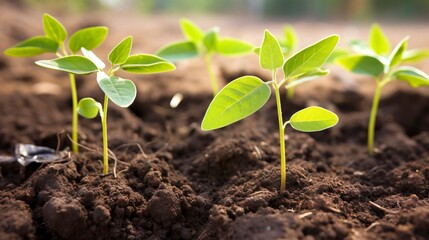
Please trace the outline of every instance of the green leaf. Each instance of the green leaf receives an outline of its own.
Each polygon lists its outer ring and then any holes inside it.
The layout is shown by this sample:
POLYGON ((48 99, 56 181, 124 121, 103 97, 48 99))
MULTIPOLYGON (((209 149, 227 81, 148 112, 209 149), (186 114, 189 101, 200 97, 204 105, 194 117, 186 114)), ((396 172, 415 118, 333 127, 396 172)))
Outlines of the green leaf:
POLYGON ((193 58, 199 56, 199 54, 198 50, 196 46, 193 42, 189 41, 182 41, 178 42, 175 42, 170 44, 159 50, 156 54, 157 55, 171 62, 187 59, 193 58))
POLYGON ((134 101, 136 97, 137 91, 135 84, 130 80, 121 78, 114 76, 109 77, 104 72, 98 72, 97 76, 97 80, 99 85, 102 90, 108 97, 112 102, 121 107, 125 108, 131 105, 134 101))
POLYGON ((45 13, 43 16, 43 24, 45 35, 55 41, 59 43, 61 43, 65 41, 67 37, 67 32, 63 25, 56 19, 50 15, 45 13))
POLYGON ((243 76, 229 83, 214 97, 207 110, 203 119, 201 129, 207 131, 224 127, 245 118, 260 109, 268 100, 271 94, 271 90, 269 86, 260 79, 253 76, 243 76))
POLYGON ((70 38, 69 43, 69 47, 72 52, 75 53, 77 52, 83 47, 88 50, 91 50, 99 46, 104 41, 106 37, 108 32, 108 28, 106 27, 101 26, 98 26, 94 27, 90 27, 79 30, 74 33, 70 38))
POLYGON ((118 45, 115 46, 109 54, 108 57, 109 61, 114 65, 115 64, 120 64, 124 63, 127 59, 131 51, 132 44, 133 40, 132 36, 129 36, 121 41, 118 45))
POLYGON ((121 69, 122 69, 128 72, 140 74, 147 74, 163 72, 171 71, 175 69, 174 65, 166 60, 157 56, 148 54, 139 54, 135 55, 129 56, 125 63, 121 64, 121 69))
POLYGON ((98 71, 98 68, 92 61, 85 57, 81 56, 65 56, 67 57, 63 57, 51 60, 46 60, 36 61, 35 63, 40 66, 47 68, 66 72, 76 74, 87 74, 98 71))
POLYGON ((405 67, 400 67, 396 69, 395 70, 392 74, 393 78, 397 79, 398 80, 405 81, 410 85, 415 88, 422 86, 429 86, 429 77, 426 73, 416 68, 407 66, 405 67))
POLYGON ((291 25, 286 25, 283 29, 284 37, 284 41, 282 41, 283 44, 287 51, 286 53, 290 53, 291 52, 297 47, 298 39, 297 35, 294 29, 291 25))
POLYGON ((337 49, 339 48, 335 49, 334 50, 330 56, 327 59, 325 63, 326 64, 330 64, 335 62, 337 58, 339 58, 344 57, 349 55, 349 51, 345 49, 337 49))
POLYGON ((100 59, 91 51, 84 49, 86 48, 81 48, 81 50, 84 56, 90 60, 100 69, 104 69, 105 67, 105 66, 104 62, 100 59))
POLYGON ((55 41, 49 38, 42 36, 36 36, 38 37, 33 37, 23 41, 19 43, 12 47, 5 50, 4 53, 9 56, 20 57, 27 57, 36 56, 47 52, 56 53, 58 49, 58 43, 55 41))
POLYGON ((407 42, 409 38, 410 37, 405 37, 404 39, 400 41, 390 55, 388 60, 390 68, 391 67, 393 67, 399 64, 402 60, 402 56, 407 47, 407 42))
POLYGON ((316 79, 322 76, 328 75, 330 73, 329 69, 323 69, 319 68, 308 72, 302 75, 300 75, 300 78, 292 81, 285 86, 286 89, 291 88, 292 88, 303 83, 311 81, 316 79))
POLYGON ((89 119, 95 118, 99 112, 101 117, 103 114, 103 109, 101 104, 92 98, 84 98, 79 101, 77 110, 79 115, 89 119))
POLYGON ((275 70, 279 68, 283 65, 284 61, 283 53, 282 52, 279 43, 275 37, 267 30, 265 30, 263 42, 261 48, 259 52, 259 58, 261 67, 268 70, 275 70))
POLYGON ((251 44, 247 42, 237 39, 226 37, 227 38, 222 38, 218 40, 217 47, 217 53, 224 55, 230 56, 233 55, 241 55, 248 54, 253 50, 254 46, 251 44))
POLYGON ((312 106, 313 107, 308 107, 299 111, 292 115, 289 121, 290 125, 295 129, 299 131, 306 132, 312 132, 321 131, 332 127, 336 125, 339 120, 338 116, 334 113, 326 109, 320 107, 312 106))
POLYGON ((380 55, 389 54, 389 53, 391 49, 390 43, 388 39, 378 24, 373 24, 370 31, 369 40, 369 44, 373 51, 378 54, 380 55))
POLYGON ((414 49, 406 51, 405 51, 402 56, 402 60, 405 62, 417 62, 429 57, 429 49, 414 49))
POLYGON ((383 73, 384 71, 384 66, 382 62, 378 59, 376 57, 360 55, 351 55, 353 56, 349 56, 338 58, 336 61, 339 65, 352 72, 358 74, 364 74, 376 77, 383 73))
POLYGON ((295 77, 312 70, 315 68, 321 67, 330 55, 338 43, 339 39, 338 35, 332 35, 300 51, 286 61, 283 67, 285 78, 295 77))
POLYGON ((194 23, 188 19, 181 19, 180 22, 181 29, 185 37, 189 40, 196 43, 202 40, 204 35, 204 32, 194 23))
POLYGON ((218 30, 217 28, 213 28, 213 29, 206 33, 203 38, 203 42, 208 52, 212 52, 217 50, 218 40, 218 30))

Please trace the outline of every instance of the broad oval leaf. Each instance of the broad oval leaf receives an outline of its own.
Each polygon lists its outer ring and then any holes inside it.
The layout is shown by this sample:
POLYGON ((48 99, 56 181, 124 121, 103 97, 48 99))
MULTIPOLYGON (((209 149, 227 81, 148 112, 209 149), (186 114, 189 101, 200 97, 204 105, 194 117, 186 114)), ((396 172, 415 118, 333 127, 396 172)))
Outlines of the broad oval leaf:
POLYGON ((138 54, 129 56, 125 63, 121 64, 121 69, 122 69, 128 72, 140 74, 147 74, 163 72, 171 71, 175 69, 174 65, 166 60, 157 56, 148 54, 138 54))
POLYGON ((105 68, 105 64, 104 63, 101 59, 96 56, 94 52, 84 49, 86 48, 81 48, 81 51, 85 57, 91 60, 99 69, 103 69, 105 68))
POLYGON ((338 64, 351 72, 358 74, 364 74, 376 77, 383 73, 384 71, 384 66, 382 62, 380 62, 380 60, 375 57, 362 55, 351 55, 353 56, 349 56, 338 58, 336 61, 338 64))
POLYGON ((429 57, 429 49, 411 49, 413 50, 408 50, 404 52, 402 56, 402 60, 405 62, 417 62, 424 59, 429 57))
POLYGON ((59 43, 61 43, 65 41, 67 37, 67 32, 63 25, 55 18, 54 17, 50 15, 45 13, 43 16, 43 24, 45 35, 55 41, 59 43))
POLYGON ((76 74, 87 74, 98 71, 98 68, 92 61, 85 57, 81 56, 65 56, 67 57, 63 57, 51 60, 46 60, 36 61, 35 63, 40 66, 47 68, 66 72, 76 74))
POLYGON ((269 86, 260 79, 253 76, 243 76, 229 83, 216 95, 210 104, 206 112, 201 126, 202 130, 208 131, 224 127, 245 118, 260 109, 268 100, 271 94, 271 90, 269 86))
POLYGON ((267 30, 265 30, 263 42, 259 51, 259 58, 261 67, 268 70, 275 70, 279 68, 283 65, 284 61, 283 53, 279 44, 279 43, 275 37, 267 30))
POLYGON ((194 23, 188 19, 181 19, 180 22, 181 29, 184 35, 187 39, 196 43, 202 40, 204 35, 204 32, 194 23))
POLYGON ((390 43, 388 39, 378 24, 373 24, 370 31, 369 40, 369 44, 373 51, 378 54, 381 55, 389 54, 389 53, 391 49, 390 43))
POLYGON ((128 37, 122 40, 119 44, 115 46, 109 54, 108 57, 109 61, 114 65, 115 64, 120 64, 124 63, 127 59, 131 51, 132 44, 133 40, 132 36, 128 36, 128 37))
POLYGON ((218 31, 220 31, 216 28, 214 28, 212 29, 204 35, 203 39, 203 43, 206 48, 208 52, 212 52, 217 50, 218 40, 218 31))
POLYGON ((295 129, 299 131, 306 132, 312 132, 321 131, 332 127, 336 125, 339 120, 338 116, 334 113, 326 109, 315 106, 311 106, 313 107, 308 107, 299 111, 292 115, 289 121, 290 125, 295 129))
POLYGON ((181 41, 179 42, 175 42, 170 44, 159 50, 156 54, 156 55, 165 59, 172 62, 182 60, 193 58, 199 56, 199 53, 197 48, 195 44, 191 41, 181 41))
POLYGON ((4 53, 9 56, 20 57, 27 57, 36 56, 47 52, 56 53, 58 49, 58 43, 55 41, 47 37, 43 36, 36 36, 38 37, 33 37, 23 41, 19 43, 12 47, 5 50, 4 53))
POLYGON ((250 43, 238 39, 226 37, 224 38, 219 39, 217 46, 217 53, 224 55, 231 56, 238 55, 242 55, 250 53, 253 50, 254 46, 250 43))
POLYGON ((300 51, 288 59, 285 63, 283 67, 285 78, 295 77, 312 70, 315 68, 318 68, 322 66, 335 48, 339 40, 339 35, 332 35, 300 51))
POLYGON ((102 114, 103 110, 101 104, 92 98, 84 98, 79 101, 77 110, 78 114, 86 118, 90 119, 95 118, 100 112, 100 116, 104 115, 102 114))
POLYGON ((397 79, 398 80, 405 81, 411 86, 415 88, 422 86, 429 86, 429 77, 427 74, 420 70, 416 68, 406 66, 408 67, 400 67, 395 70, 392 74, 393 78, 397 79))
POLYGON ((98 75, 97 78, 98 83, 103 92, 105 93, 112 102, 121 107, 125 108, 131 105, 134 101, 136 97, 137 91, 135 84, 131 80, 125 79, 120 78, 115 76, 107 77, 104 75, 98 75))
POLYGON ((407 42, 409 38, 410 37, 406 37, 397 44, 397 45, 390 55, 388 60, 390 67, 393 67, 399 64, 402 60, 402 56, 405 51, 407 46, 407 42))
POLYGON ((91 50, 97 47, 104 41, 106 37, 108 32, 108 28, 106 27, 101 26, 97 26, 95 27, 90 27, 82 29, 77 31, 73 34, 72 35, 69 40, 69 47, 72 52, 75 53, 77 52, 83 47, 88 50, 91 50))

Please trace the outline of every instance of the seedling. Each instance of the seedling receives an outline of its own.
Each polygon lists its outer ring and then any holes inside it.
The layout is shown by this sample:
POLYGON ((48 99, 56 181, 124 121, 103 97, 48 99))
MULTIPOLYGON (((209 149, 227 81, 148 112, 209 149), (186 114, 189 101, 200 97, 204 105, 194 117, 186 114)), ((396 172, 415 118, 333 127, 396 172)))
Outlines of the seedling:
POLYGON ((285 61, 278 40, 266 29, 259 57, 261 67, 272 72, 272 80, 265 82, 259 78, 254 76, 245 76, 234 80, 225 86, 214 98, 209 106, 202 122, 201 128, 206 131, 212 130, 224 127, 245 118, 260 109, 268 100, 271 94, 271 90, 270 85, 274 88, 276 100, 279 130, 279 136, 281 163, 281 179, 280 190, 284 192, 286 184, 286 175, 285 128, 289 123, 295 130, 306 132, 311 132, 320 131, 331 127, 337 124, 338 118, 336 114, 330 111, 320 107, 309 107, 297 112, 286 122, 283 121, 282 110, 280 98, 280 88, 284 85, 289 88, 314 79, 319 73, 329 71, 320 68, 334 49, 339 39, 337 35, 330 36, 300 51, 296 54, 285 61), (284 79, 277 79, 277 70, 283 69, 284 79), (289 79, 297 79, 292 82, 289 79))
MULTIPOLYGON (((137 90, 135 85, 131 80, 125 79, 115 76, 116 72, 121 69, 127 72, 138 74, 147 74, 164 72, 174 70, 175 66, 163 58, 148 54, 140 54, 130 55, 133 38, 129 36, 116 45, 109 54, 108 58, 111 65, 107 73, 103 72, 105 65, 94 53, 83 48, 82 49, 83 54, 89 59, 91 59, 91 63, 97 67, 97 81, 101 89, 105 93, 103 105, 92 98, 84 98, 79 101, 78 108, 78 113, 84 117, 89 118, 95 118, 99 113, 101 120, 103 144, 103 174, 108 174, 108 145, 107 120, 108 104, 110 100, 121 108, 126 108, 132 104, 136 98, 137 90)), ((54 60, 50 62, 52 66, 59 61, 54 60)))
MULTIPOLYGON (((80 29, 69 37, 68 49, 64 46, 68 35, 67 31, 60 22, 49 14, 44 14, 43 18, 44 36, 38 36, 27 39, 10 48, 6 49, 4 53, 7 55, 17 57, 31 57, 40 55, 46 53, 54 53, 59 57, 55 62, 63 67, 69 74, 72 103, 72 149, 76 154, 78 151, 78 118, 77 109, 78 99, 75 80, 75 74, 87 74, 98 71, 96 67, 92 62, 85 58, 76 54, 82 46, 90 50, 99 46, 104 40, 108 32, 107 28, 102 26, 98 26, 80 29), (80 66, 73 66, 77 64, 80 66)), ((54 67, 46 66, 43 61, 35 63, 41 66, 55 69, 54 67)))
POLYGON ((203 56, 212 86, 213 94, 216 95, 219 90, 218 82, 213 67, 212 60, 213 54, 219 54, 225 56, 238 56, 252 53, 254 46, 251 44, 241 40, 229 37, 219 37, 219 29, 215 27, 206 32, 204 32, 194 23, 187 19, 182 19, 180 22, 181 29, 186 40, 171 43, 159 50, 156 54, 161 57, 173 62, 192 58, 200 56, 203 56))
POLYGON ((420 70, 410 66, 398 66, 404 62, 410 62, 417 61, 429 56, 429 50, 406 50, 409 37, 404 37, 391 52, 391 43, 383 32, 379 25, 373 24, 370 31, 369 38, 369 44, 358 41, 352 41, 352 48, 357 52, 347 56, 338 58, 336 62, 346 69, 354 73, 368 75, 374 77, 376 83, 376 87, 374 95, 369 119, 368 130, 368 151, 372 156, 374 153, 374 136, 376 116, 382 88, 393 80, 399 80, 404 81, 415 88, 421 86, 429 86, 429 76, 420 70))

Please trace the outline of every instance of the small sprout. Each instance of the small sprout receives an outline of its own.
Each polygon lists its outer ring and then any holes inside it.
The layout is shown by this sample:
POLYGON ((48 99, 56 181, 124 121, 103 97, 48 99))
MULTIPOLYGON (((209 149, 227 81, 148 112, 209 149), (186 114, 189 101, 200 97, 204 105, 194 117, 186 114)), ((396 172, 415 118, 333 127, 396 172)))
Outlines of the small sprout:
POLYGON ((368 151, 372 156, 374 152, 374 138, 375 124, 378 106, 382 89, 385 85, 395 79, 407 82, 410 85, 415 88, 421 86, 429 86, 429 76, 420 70, 413 67, 405 66, 398 66, 403 63, 417 61, 425 58, 429 56, 429 50, 406 50, 409 37, 406 37, 399 42, 393 50, 391 50, 391 44, 379 25, 373 24, 370 31, 368 44, 357 40, 351 42, 351 47, 357 53, 348 54, 344 56, 337 58, 336 62, 341 66, 353 73, 368 75, 375 78, 376 88, 372 104, 368 127, 368 151))
POLYGON ((279 42, 269 31, 265 31, 264 38, 260 51, 260 64, 262 68, 269 70, 272 74, 272 80, 268 82, 264 82, 260 78, 253 76, 244 76, 234 80, 228 84, 214 97, 207 110, 201 125, 202 130, 208 131, 224 127, 247 117, 262 108, 271 96, 271 85, 275 92, 278 117, 279 131, 279 137, 281 161, 281 184, 280 190, 284 192, 286 185, 286 174, 285 129, 288 123, 296 130, 306 132, 311 132, 320 131, 332 127, 337 124, 338 118, 336 114, 328 110, 318 107, 309 107, 297 112, 286 122, 283 121, 282 110, 280 98, 280 88, 284 85, 289 88, 314 79, 318 76, 328 74, 329 71, 320 68, 324 63, 334 49, 339 39, 337 35, 330 36, 304 49, 285 61, 279 42), (276 71, 283 70, 285 79, 277 79, 276 71), (290 82, 291 78, 295 81, 290 82))
POLYGON ((101 119, 103 142, 103 173, 106 174, 109 172, 108 167, 108 145, 107 122, 108 105, 109 100, 120 107, 125 108, 129 107, 135 100, 137 93, 137 89, 135 85, 131 80, 125 79, 115 76, 116 72, 121 69, 128 72, 140 74, 146 74, 164 72, 174 70, 175 66, 166 60, 157 56, 146 54, 142 54, 130 55, 131 52, 133 39, 129 36, 123 40, 112 49, 108 56, 109 61, 111 65, 107 75, 103 70, 105 65, 93 52, 84 48, 80 49, 83 53, 96 69, 97 75, 97 82, 100 88, 105 94, 103 105, 91 98, 84 98, 79 101, 78 106, 78 113, 83 117, 92 119, 99 114, 101 119))
POLYGON ((170 43, 159 50, 156 54, 161 57, 173 62, 203 56, 212 86, 213 94, 216 95, 219 90, 218 82, 212 66, 212 58, 214 54, 219 54, 225 56, 238 56, 248 54, 250 54, 254 46, 247 42, 237 39, 229 37, 219 37, 219 28, 213 28, 206 32, 202 30, 193 22, 187 19, 182 19, 180 22, 181 29, 186 40, 170 43))
POLYGON ((70 85, 72 100, 72 149, 76 154, 78 151, 78 115, 77 110, 78 100, 75 79, 75 74, 87 74, 98 71, 100 67, 96 61, 93 61, 90 56, 82 56, 74 55, 83 47, 90 50, 99 46, 104 40, 108 32, 107 27, 98 26, 81 29, 71 35, 69 39, 69 51, 66 49, 65 45, 68 35, 67 31, 63 25, 55 18, 48 14, 43 14, 43 20, 44 36, 38 36, 27 39, 4 51, 5 55, 16 57, 31 57, 40 55, 46 53, 54 53, 59 58, 48 60, 35 61, 37 65, 47 68, 62 71, 69 73, 70 85), (69 54, 70 51, 72 55, 69 54))

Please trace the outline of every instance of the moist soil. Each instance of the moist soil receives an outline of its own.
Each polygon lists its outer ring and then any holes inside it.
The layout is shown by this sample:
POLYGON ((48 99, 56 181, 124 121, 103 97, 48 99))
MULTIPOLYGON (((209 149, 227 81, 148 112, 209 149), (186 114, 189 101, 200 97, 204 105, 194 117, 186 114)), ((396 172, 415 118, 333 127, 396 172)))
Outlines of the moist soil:
MULTIPOLYGON (((117 160, 116 174, 101 175, 101 128, 98 119, 90 120, 80 119, 81 152, 64 158, 61 162, 46 164, 33 164, 24 168, 16 164, 0 165, 0 239, 357 239, 429 239, 429 96, 423 92, 415 91, 403 85, 394 85, 383 95, 377 120, 376 139, 377 150, 374 156, 369 155, 366 148, 366 131, 371 99, 363 87, 351 87, 341 81, 342 75, 335 72, 320 85, 303 86, 292 101, 283 101, 283 114, 288 117, 296 111, 309 105, 324 106, 336 112, 340 118, 339 125, 329 130, 313 134, 299 133, 291 129, 286 129, 287 173, 287 190, 279 192, 280 178, 276 104, 273 98, 258 112, 246 119, 223 129, 209 132, 200 131, 200 123, 206 109, 212 98, 203 66, 196 60, 188 64, 181 64, 175 73, 146 77, 134 77, 139 93, 135 103, 127 110, 110 105, 108 120, 109 128, 109 145, 117 160), (183 93, 183 100, 176 109, 169 106, 170 99, 177 92, 183 93)), ((0 97, 0 153, 10 156, 16 143, 29 143, 66 151, 70 146, 69 140, 71 111, 67 75, 32 66, 34 59, 14 59, 0 56, 0 82, 3 87, 0 97)), ((40 30, 40 28, 25 30, 10 21, 4 29, 2 49, 40 30)), ((243 74, 264 74, 248 68, 238 70, 227 64, 220 64, 218 74, 224 84, 243 74)), ((94 80, 90 77, 78 77, 78 92, 83 96, 103 97, 94 80)), ((30 21, 40 18, 40 14, 28 13, 28 24, 39 25, 30 21)), ((10 5, 10 11, 1 18, 3 22, 18 11, 10 5)), ((370 79, 361 79, 364 86, 373 89, 370 79)), ((175 29, 175 22, 166 22, 166 28, 175 29)), ((110 159, 111 172, 115 161, 110 159)))

